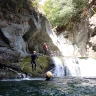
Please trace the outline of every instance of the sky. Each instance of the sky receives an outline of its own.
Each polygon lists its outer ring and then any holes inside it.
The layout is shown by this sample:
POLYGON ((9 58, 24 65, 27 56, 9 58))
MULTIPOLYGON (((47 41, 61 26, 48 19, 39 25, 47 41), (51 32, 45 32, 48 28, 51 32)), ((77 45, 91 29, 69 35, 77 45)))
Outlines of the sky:
POLYGON ((40 0, 40 4, 44 5, 44 2, 47 0, 40 0))

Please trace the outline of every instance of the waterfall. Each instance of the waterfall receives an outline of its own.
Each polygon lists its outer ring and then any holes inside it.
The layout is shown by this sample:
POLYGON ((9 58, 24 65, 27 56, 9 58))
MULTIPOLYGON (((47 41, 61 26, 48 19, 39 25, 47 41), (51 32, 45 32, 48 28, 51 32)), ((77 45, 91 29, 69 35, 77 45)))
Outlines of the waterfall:
POLYGON ((79 50, 78 46, 74 45, 72 45, 71 41, 70 41, 66 38, 63 37, 66 35, 66 32, 63 33, 58 36, 54 33, 56 32, 53 32, 51 25, 48 21, 47 19, 45 23, 46 27, 46 30, 48 34, 52 40, 54 44, 55 45, 57 46, 61 53, 62 55, 63 61, 62 63, 58 57, 54 57, 52 58, 54 62, 55 67, 53 73, 53 75, 58 77, 62 76, 60 77, 65 76, 74 76, 89 77, 96 77, 96 60, 92 58, 86 58, 88 59, 84 58, 82 59, 78 58, 79 55, 79 57, 81 56, 79 52, 80 48, 79 50))
POLYGON ((88 77, 96 77, 96 60, 92 58, 88 58, 84 59, 83 57, 83 59, 77 58, 78 59, 73 58, 75 59, 69 58, 65 60, 65 64, 67 68, 67 71, 68 69, 70 74, 66 74, 70 76, 75 76, 88 77))
POLYGON ((65 63, 64 64, 66 67, 66 76, 80 76, 81 72, 80 74, 80 68, 78 62, 78 60, 73 58, 63 58, 65 59, 65 63))
POLYGON ((64 59, 63 63, 58 57, 52 57, 52 59, 54 63, 55 66, 53 72, 53 76, 56 77, 72 76, 79 77, 96 77, 96 60, 92 58, 83 59, 85 58, 82 59, 78 58, 68 58, 64 57, 63 59, 64 59))
POLYGON ((70 41, 66 38, 63 37, 66 36, 67 31, 66 33, 65 31, 63 35, 63 33, 58 36, 56 34, 52 29, 52 27, 48 20, 47 19, 45 23, 46 27, 46 31, 52 40, 54 45, 57 46, 63 56, 67 56, 68 57, 73 56, 80 55, 78 51, 79 49, 76 45, 72 45, 71 41, 70 41))
POLYGON ((96 60, 92 58, 88 58, 86 59, 81 59, 77 60, 79 61, 80 72, 81 70, 81 76, 88 77, 96 77, 96 60))
POLYGON ((61 61, 58 57, 52 57, 53 61, 55 65, 54 71, 53 74, 54 77, 60 77, 64 76, 65 72, 64 74, 64 67, 61 61))

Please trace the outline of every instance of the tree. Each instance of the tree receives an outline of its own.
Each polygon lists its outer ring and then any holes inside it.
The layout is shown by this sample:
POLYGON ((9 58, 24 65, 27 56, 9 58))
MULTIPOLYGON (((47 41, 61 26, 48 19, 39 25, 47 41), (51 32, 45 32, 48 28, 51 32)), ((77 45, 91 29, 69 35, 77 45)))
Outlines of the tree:
POLYGON ((86 5, 88 0, 47 0, 45 3, 44 7, 43 8, 44 12, 45 10, 46 15, 50 21, 54 28, 54 26, 63 26, 67 24, 71 19, 75 17, 79 14, 83 7, 85 7, 85 5, 86 5))

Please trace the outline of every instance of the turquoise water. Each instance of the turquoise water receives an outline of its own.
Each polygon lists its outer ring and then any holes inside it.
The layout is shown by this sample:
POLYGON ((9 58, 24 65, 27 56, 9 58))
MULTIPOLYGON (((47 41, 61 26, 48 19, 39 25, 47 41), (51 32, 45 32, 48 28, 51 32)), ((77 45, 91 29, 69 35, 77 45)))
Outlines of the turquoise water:
POLYGON ((72 78, 67 77, 65 78, 53 78, 53 80, 49 81, 45 81, 45 78, 37 78, 27 79, 29 78, 25 79, 12 79, 0 81, 0 96, 96 96, 96 78, 78 78, 70 77, 72 78))
POLYGON ((37 78, 39 79, 27 80, 15 80, 17 79, 13 80, 8 80, 0 81, 0 96, 64 96, 64 95, 60 93, 60 91, 55 88, 54 85, 51 85, 53 84, 47 81, 44 80, 46 79, 41 78, 43 79, 37 78))

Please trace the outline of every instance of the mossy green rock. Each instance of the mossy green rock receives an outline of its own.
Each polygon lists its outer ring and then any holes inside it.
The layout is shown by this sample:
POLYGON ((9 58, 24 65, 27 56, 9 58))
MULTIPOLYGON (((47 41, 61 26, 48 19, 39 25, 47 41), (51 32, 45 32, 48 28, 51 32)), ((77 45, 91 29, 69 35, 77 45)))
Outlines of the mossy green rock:
POLYGON ((26 73, 27 74, 35 77, 36 76, 41 76, 39 77, 44 76, 45 72, 48 68, 50 65, 48 59, 50 57, 44 56, 39 56, 39 57, 36 61, 37 66, 36 67, 36 71, 34 68, 32 71, 32 66, 30 60, 31 62, 31 58, 29 57, 24 58, 23 60, 19 62, 19 64, 24 73, 26 73))

